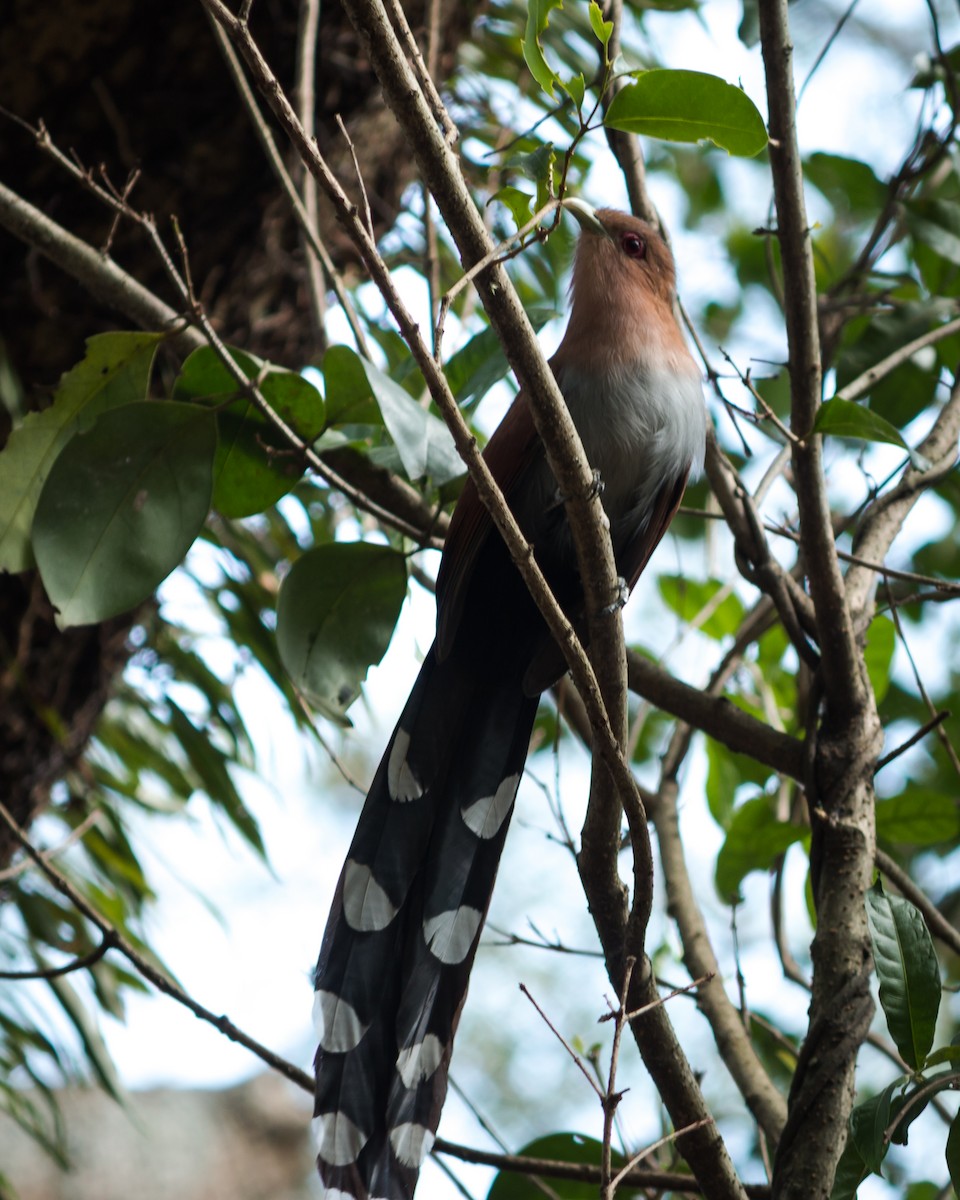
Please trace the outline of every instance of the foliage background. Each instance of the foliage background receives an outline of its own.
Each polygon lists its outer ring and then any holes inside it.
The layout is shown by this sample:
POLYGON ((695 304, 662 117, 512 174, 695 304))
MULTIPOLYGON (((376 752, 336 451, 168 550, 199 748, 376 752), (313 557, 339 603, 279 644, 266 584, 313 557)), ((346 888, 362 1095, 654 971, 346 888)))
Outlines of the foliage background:
MULTIPOLYGON (((308 1062, 308 975, 358 796, 339 782, 280 666, 271 634, 278 578, 310 541, 372 536, 369 524, 310 481, 275 509, 245 523, 212 517, 196 549, 130 631, 135 650, 83 756, 72 761, 32 832, 38 845, 56 845, 80 827, 85 837, 58 861, 132 938, 150 943, 192 993, 295 1061, 308 1062), (215 951, 195 936, 206 919, 194 890, 222 911, 232 933, 215 951), (212 845, 222 842, 230 868, 213 884, 212 845), (237 895, 253 892, 251 924, 238 920, 237 895), (264 848, 274 874, 255 862, 264 848)), ((952 7, 857 5, 800 103, 801 135, 811 109, 839 114, 804 145, 820 292, 837 298, 880 213, 890 247, 853 289, 855 301, 825 339, 837 387, 956 312, 957 183, 952 144, 953 76, 914 61, 956 41, 952 7), (915 124, 944 138, 948 151, 885 211, 887 185, 909 147, 915 124)), ((791 1038, 803 1034, 807 995, 786 981, 771 945, 767 869, 790 840, 781 886, 790 952, 809 971, 804 828, 790 787, 712 741, 689 757, 681 795, 684 841, 732 998, 739 964, 749 1007, 791 1038), (724 838, 726 858, 749 870, 736 918, 741 956, 734 958, 730 912, 708 883, 724 838)), ((716 350, 721 344, 782 418, 788 410, 776 251, 756 230, 772 223, 766 163, 729 160, 717 151, 648 143, 651 189, 675 237, 683 297, 730 401, 754 407, 716 350)), ((537 950, 489 948, 480 955, 453 1074, 516 1145, 536 1134, 591 1121, 575 1071, 512 988, 523 978, 564 1031, 590 1045, 607 985, 602 966, 537 950)), ((138 1000, 136 977, 108 957, 91 974, 48 983, 2 985, 8 1103, 55 1145, 56 1119, 42 1101, 25 1113, 20 1085, 28 1074, 43 1086, 91 1069, 114 1087, 110 1058, 99 1039, 97 1008, 107 1014, 108 1043, 123 1059, 146 1025, 164 1073, 173 1047, 182 1047, 180 1072, 240 1069, 220 1038, 168 1003, 138 1000), (112 1022, 129 1009, 123 1032, 112 1022)), ((729 539, 699 516, 682 517, 628 611, 628 640, 655 654, 676 637, 666 665, 698 686, 729 646, 756 594, 735 576, 729 539)), ((596 943, 586 912, 557 903, 578 890, 573 861, 559 844, 546 798, 559 790, 571 829, 579 828, 586 787, 585 756, 569 735, 552 751, 555 722, 548 707, 541 722, 546 748, 532 758, 520 816, 509 843, 490 925, 528 936, 525 922, 575 948, 596 943)), ((949 746, 932 734, 878 777, 880 843, 955 917, 956 765, 949 746)), ((517 37, 527 15, 519 5, 489 7, 449 83, 451 104, 477 184, 494 191, 508 155, 495 156, 497 179, 487 178, 487 150, 504 145, 504 128, 530 129, 551 105, 520 68, 517 37)), ((689 13, 630 6, 624 37, 634 61, 687 67, 698 42, 763 107, 758 52, 735 37, 748 8, 718 2, 689 13)), ((355 733, 320 724, 321 733, 358 778, 368 778, 429 630, 429 602, 416 583, 392 651, 352 711, 355 733)), ((89 929, 38 878, 23 872, 6 880, 2 950, 14 966, 90 947, 89 929)), ((934 710, 958 712, 952 605, 907 600, 930 585, 893 581, 902 627, 934 710)), ((954 337, 913 357, 871 393, 870 405, 916 445, 942 402, 960 347, 954 337)), ((804 684, 782 631, 773 630, 726 685, 735 702, 796 734, 804 684)), ((890 751, 930 719, 899 633, 886 617, 871 628, 868 653, 890 751)), ((951 476, 916 508, 891 560, 902 570, 957 579, 956 484, 951 476)), ((688 1000, 670 1006, 743 1174, 759 1178, 754 1132, 711 1049, 710 1034, 688 1000)), ((827 443, 831 497, 839 512, 856 512, 904 461, 899 450, 838 437, 827 443)), ((563 226, 544 247, 531 249, 511 267, 526 304, 561 310, 570 239, 563 226)), ((383 250, 416 302, 424 305, 422 199, 414 187, 383 250)), ((776 438, 725 412, 714 395, 711 406, 722 445, 754 486, 777 451, 776 438)), ((547 52, 569 70, 596 69, 581 4, 551 14, 547 52)), ((825 4, 792 5, 800 80, 844 17, 825 4)), ((599 133, 575 159, 570 179, 588 198, 626 202, 599 133)), ((660 1116, 631 1050, 620 1068, 630 1087, 623 1120, 631 1143, 657 1135, 660 1116)), ((637 712, 637 763, 650 786, 672 728, 660 713, 637 712)), ((926 1149, 943 1141, 933 1128, 913 1156, 896 1150, 892 1179, 945 1181, 926 1149)), ((681 980, 676 937, 660 906, 648 943, 664 976, 681 980)), ((370 329, 396 379, 410 378, 389 322, 373 318, 370 329)), ((34 400, 18 375, 13 348, 3 395, 14 421, 34 400)), ((782 481, 768 494, 763 513, 772 521, 792 520, 793 492, 782 481)), ((466 1110, 452 1104, 443 1130, 458 1141, 478 1137, 466 1110)), ((571 124, 552 117, 522 148, 570 138, 571 124)), ((893 1077, 869 1049, 860 1058, 864 1078, 879 1087, 893 1077)), ((500 388, 476 412, 480 429, 490 429, 508 394, 500 388)), ((374 427, 361 440, 381 461, 395 466, 387 437, 374 427)), ((441 235, 436 257, 445 286, 455 278, 454 254, 441 235)), ((473 308, 448 336, 466 342, 483 317, 473 308)), ((948 1041, 957 1021, 953 998, 944 1007, 938 1044, 948 1041)), ((705 483, 687 497, 692 510, 708 503, 705 483)), ((954 981, 956 959, 941 958, 945 980, 954 981)), ((378 302, 364 289, 363 305, 376 315, 378 302)), ((791 1067, 781 1043, 779 1070, 791 1067)), ((953 738, 956 717, 940 727, 953 738)))

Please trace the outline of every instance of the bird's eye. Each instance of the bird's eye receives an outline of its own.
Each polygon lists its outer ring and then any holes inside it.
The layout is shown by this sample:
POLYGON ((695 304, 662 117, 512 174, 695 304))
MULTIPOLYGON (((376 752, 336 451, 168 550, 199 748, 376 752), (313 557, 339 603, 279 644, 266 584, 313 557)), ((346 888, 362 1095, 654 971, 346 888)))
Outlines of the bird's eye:
POLYGON ((639 234, 632 232, 622 234, 621 245, 624 251, 629 257, 640 260, 644 258, 646 254, 646 242, 639 234))

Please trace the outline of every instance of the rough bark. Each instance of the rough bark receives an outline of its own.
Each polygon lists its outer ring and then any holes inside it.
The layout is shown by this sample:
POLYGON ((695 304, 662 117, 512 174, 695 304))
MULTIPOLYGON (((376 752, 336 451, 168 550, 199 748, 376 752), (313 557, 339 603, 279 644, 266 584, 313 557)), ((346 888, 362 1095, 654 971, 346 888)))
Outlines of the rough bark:
MULTIPOLYGON (((96 171, 102 163, 114 185, 122 188, 132 168, 143 172, 131 197, 139 209, 154 213, 162 231, 175 215, 184 233, 197 292, 222 336, 252 352, 296 368, 315 356, 305 266, 295 227, 238 101, 201 6, 193 0, 47 0, 10 0, 0 41, 0 105, 33 126, 42 120, 56 144, 96 171)), ((129 619, 61 633, 34 577, 0 575, 0 789, 11 812, 24 825, 43 807, 52 785, 84 750, 117 673, 126 662, 129 619)), ((320 145, 349 188, 355 177, 348 146, 334 121, 341 114, 356 146, 378 233, 392 226, 415 170, 403 136, 384 102, 365 53, 339 4, 323 3, 319 36, 316 128, 320 145)), ((126 322, 96 304, 77 283, 0 230, 0 367, 20 381, 29 407, 43 406, 62 372, 82 357, 84 338, 126 322)), ((111 216, 39 149, 28 131, 0 115, 0 179, 84 240, 102 246, 110 234, 111 216)), ((295 0, 257 0, 251 26, 285 86, 292 83, 299 8, 295 0)), ((143 238, 120 227, 110 253, 133 275, 173 304, 159 261, 143 238)), ((443 0, 441 73, 446 74, 482 3, 443 0)), ((356 258, 328 208, 320 208, 321 233, 338 267, 349 272, 356 258)), ((9 434, 9 413, 0 405, 0 446, 9 434)), ((410 0, 405 5, 416 28, 425 8, 410 0)), ((0 868, 12 850, 0 837, 0 868)))

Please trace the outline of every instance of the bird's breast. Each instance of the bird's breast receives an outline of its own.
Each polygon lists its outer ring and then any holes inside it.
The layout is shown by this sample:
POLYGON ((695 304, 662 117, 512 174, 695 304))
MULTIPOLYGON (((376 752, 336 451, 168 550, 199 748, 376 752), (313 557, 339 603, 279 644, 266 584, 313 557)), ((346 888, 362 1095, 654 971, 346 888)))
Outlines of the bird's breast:
POLYGON ((686 355, 677 362, 677 367, 651 367, 644 363, 619 365, 601 373, 563 365, 557 378, 591 465, 600 473, 604 489, 602 501, 614 528, 624 518, 634 523, 649 508, 661 486, 702 469, 705 445, 706 418, 700 373, 692 359, 686 355))

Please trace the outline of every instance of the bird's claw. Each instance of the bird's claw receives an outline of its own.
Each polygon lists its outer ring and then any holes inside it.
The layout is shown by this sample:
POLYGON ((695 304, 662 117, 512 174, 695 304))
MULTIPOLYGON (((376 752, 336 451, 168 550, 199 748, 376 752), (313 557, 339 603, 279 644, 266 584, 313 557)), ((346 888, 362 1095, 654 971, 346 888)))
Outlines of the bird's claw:
MULTIPOLYGON (((583 498, 589 502, 603 494, 605 485, 598 469, 592 468, 592 480, 591 484, 583 498)), ((559 507, 565 504, 570 497, 558 487, 554 494, 552 507, 559 507)))
POLYGON ((601 608, 598 615, 603 616, 608 616, 612 615, 623 608, 626 604, 629 598, 630 592, 629 586, 625 578, 618 576, 617 581, 617 596, 613 602, 601 608))

